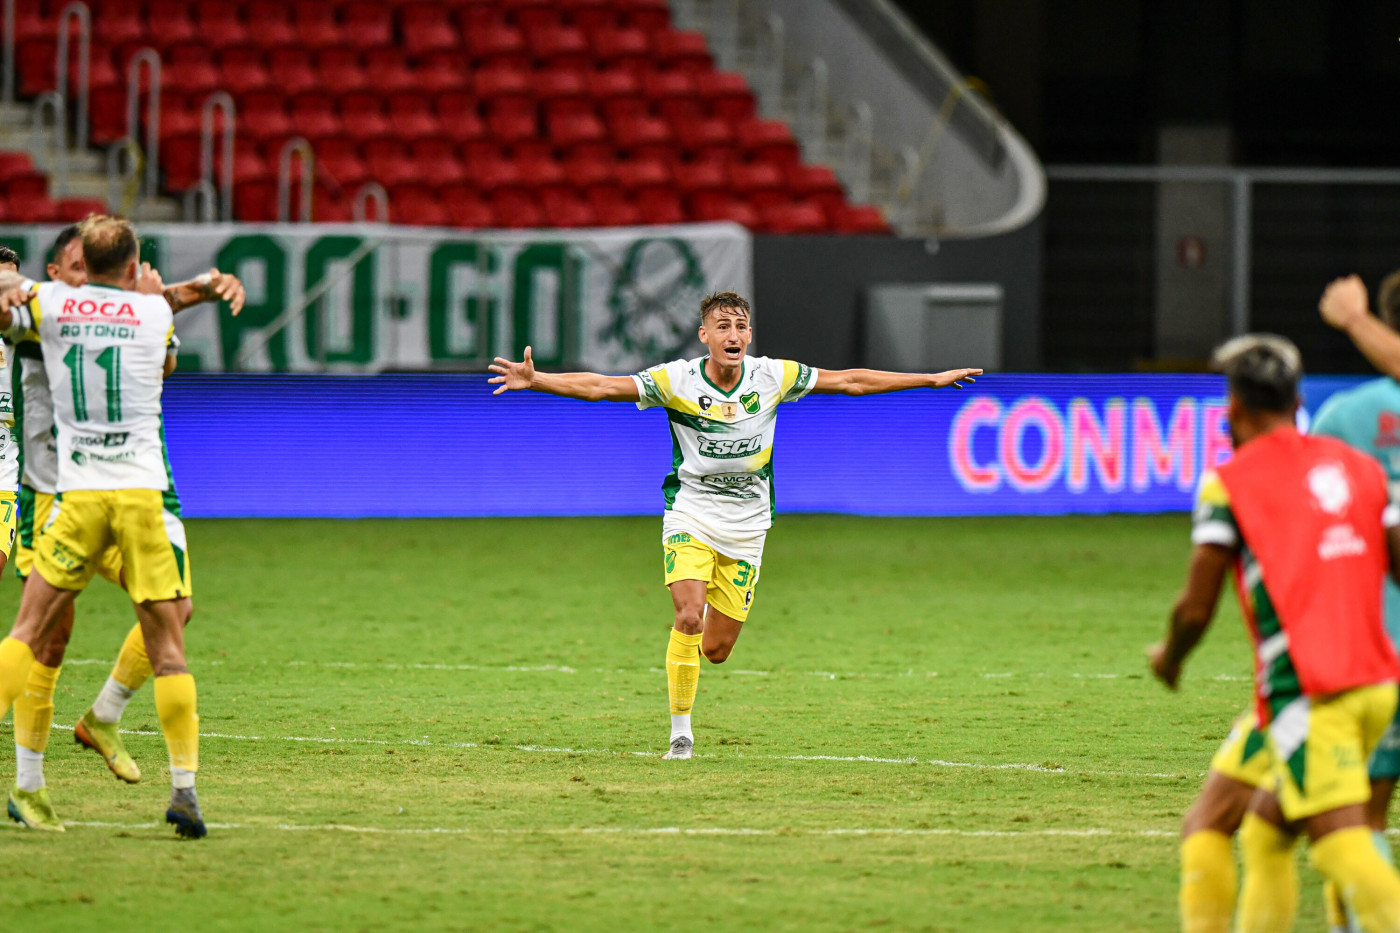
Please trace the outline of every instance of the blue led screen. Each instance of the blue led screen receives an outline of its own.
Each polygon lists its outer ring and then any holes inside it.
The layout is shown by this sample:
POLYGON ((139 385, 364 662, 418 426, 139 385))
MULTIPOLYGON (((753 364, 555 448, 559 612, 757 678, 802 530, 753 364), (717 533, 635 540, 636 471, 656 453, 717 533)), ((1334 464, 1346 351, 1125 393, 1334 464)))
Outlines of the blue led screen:
MULTIPOLYGON (((493 397, 484 375, 279 376, 181 375, 170 379, 165 394, 167 439, 184 512, 189 517, 405 517, 657 514, 662 509, 661 480, 670 468, 671 448, 665 413, 624 404, 588 403, 523 392, 493 397)), ((1204 375, 1061 376, 992 374, 964 392, 950 389, 859 398, 811 396, 780 410, 774 459, 776 497, 779 511, 895 515, 1044 514, 1188 510, 1201 471, 1229 455, 1223 379, 1204 375)), ((1310 411, 1338 389, 1359 382, 1355 377, 1311 377, 1303 389, 1310 411)))

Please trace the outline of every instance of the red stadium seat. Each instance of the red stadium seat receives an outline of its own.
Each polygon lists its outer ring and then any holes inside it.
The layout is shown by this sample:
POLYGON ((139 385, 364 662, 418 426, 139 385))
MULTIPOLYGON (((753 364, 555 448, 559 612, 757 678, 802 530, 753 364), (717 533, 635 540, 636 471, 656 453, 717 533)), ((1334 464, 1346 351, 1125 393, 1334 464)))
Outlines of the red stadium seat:
POLYGON ((399 93, 390 97, 388 104, 389 121, 394 134, 399 138, 409 141, 442 135, 442 127, 432 108, 430 99, 420 93, 399 93))
POLYGON ((324 49, 315 55, 315 69, 321 86, 339 93, 364 89, 370 86, 369 77, 359 54, 355 49, 346 47, 324 49))
POLYGON ((432 189, 422 185, 398 185, 389 192, 389 218, 392 223, 414 226, 447 226, 451 224, 450 214, 446 206, 432 189))
POLYGON ((357 144, 352 140, 342 137, 321 140, 314 148, 316 161, 316 169, 318 176, 326 176, 338 186, 346 190, 356 188, 369 179, 370 175, 368 167, 359 153, 357 144))
POLYGON ((781 168, 773 163, 756 162, 752 163, 735 163, 729 166, 730 188, 735 194, 746 199, 761 210, 774 204, 788 201, 786 176, 781 168))
POLYGON ((359 48, 383 47, 392 45, 394 38, 392 12, 385 4, 366 0, 357 0, 346 5, 342 10, 345 42, 352 47, 359 48))
MULTIPOLYGON (((94 88, 90 98, 90 127, 89 138, 92 143, 102 146, 107 146, 127 136, 127 90, 123 87, 94 88)), ((164 97, 170 92, 163 92, 162 101, 164 107, 164 97)))
POLYGON ((299 44, 306 48, 317 49, 346 46, 346 37, 335 17, 333 8, 321 0, 300 0, 293 6, 293 28, 299 44))
POLYGON ((461 43, 461 35, 457 27, 449 22, 429 22, 405 23, 403 27, 403 46, 410 54, 421 54, 429 52, 457 49, 461 43))
POLYGON ((439 93, 434 100, 434 107, 446 138, 458 143, 485 138, 488 133, 477 109, 475 97, 470 93, 461 91, 439 93))
POLYGON ((455 0, 456 19, 465 34, 484 26, 507 24, 507 9, 497 0, 455 0))
POLYGON ((563 14, 554 0, 512 0, 503 5, 503 10, 518 27, 528 35, 536 30, 564 25, 563 14))
POLYGON ((409 154, 425 182, 438 186, 460 183, 465 180, 465 164, 458 154, 456 148, 450 140, 438 137, 419 139, 409 143, 409 154))
POLYGON ((620 25, 619 12, 612 0, 559 0, 559 5, 563 10, 566 19, 574 25, 588 32, 601 28, 610 28, 620 25))
POLYGON ((238 96, 246 92, 272 87, 274 83, 270 72, 265 65, 263 51, 256 46, 231 46, 221 51, 218 56, 221 89, 238 96))
POLYGON ((671 225, 685 222, 689 219, 679 193, 673 189, 653 188, 638 193, 635 203, 643 223, 655 225, 671 225))
POLYGON ((583 142, 596 142, 604 140, 607 134, 602 122, 596 115, 587 112, 575 113, 554 113, 547 118, 549 137, 562 148, 583 142))
POLYGON ((761 219, 755 208, 746 202, 725 193, 699 193, 691 199, 691 211, 693 219, 700 221, 728 221, 740 224, 752 230, 758 229, 761 225, 761 219))
POLYGON ((514 161, 497 154, 493 157, 487 157, 470 160, 466 168, 467 181, 483 192, 492 192, 506 190, 522 190, 523 187, 518 164, 514 161))
POLYGON ((663 30, 653 35, 653 46, 656 58, 664 68, 699 75, 710 71, 713 66, 707 40, 703 33, 692 31, 663 30))
POLYGON ((736 123, 753 118, 756 111, 755 101, 746 79, 737 73, 716 71, 696 75, 697 91, 706 102, 713 115, 736 123))
POLYGON ((290 111, 290 116, 294 132, 313 141, 322 138, 340 135, 343 129, 333 98, 324 91, 305 92, 292 100, 290 111))
POLYGON ((786 166, 800 163, 800 150, 787 124, 780 120, 755 119, 737 125, 735 134, 737 144, 754 159, 779 163, 786 166))
POLYGON ((592 65, 591 51, 583 31, 573 27, 555 25, 537 27, 526 33, 526 41, 530 52, 538 62, 551 66, 580 68, 592 65))
POLYGON ((29 153, 21 151, 0 151, 0 190, 12 179, 22 176, 31 175, 42 175, 35 166, 29 153))
POLYGON ((246 21, 248 25, 247 40, 267 48, 298 45, 298 38, 290 20, 288 5, 284 0, 254 0, 246 5, 245 12, 246 21))
POLYGON ((162 66, 162 85, 177 88, 184 92, 205 95, 221 87, 221 74, 205 49, 187 46, 174 48, 168 54, 168 61, 162 66))
POLYGON ((551 66, 535 72, 531 78, 531 88, 535 98, 545 106, 548 114, 550 104, 563 101, 584 102, 589 110, 593 109, 585 69, 562 66, 551 66))
POLYGON ((47 175, 35 170, 26 172, 17 172, 11 175, 0 185, 6 198, 11 199, 26 197, 38 197, 47 196, 49 192, 49 179, 47 175))
POLYGON ((440 195, 448 215, 448 222, 452 227, 481 229, 493 227, 495 223, 494 213, 490 205, 474 188, 458 186, 445 189, 440 195))
MULTIPOLYGON (((201 93, 186 94, 175 88, 163 88, 160 101, 160 115, 159 134, 162 140, 178 136, 198 136, 202 128, 202 105, 208 95, 201 93)), ((138 123, 142 126, 140 139, 144 141, 144 129, 146 121, 146 100, 143 96, 138 113, 138 123)), ((122 122, 125 123, 125 98, 123 97, 122 122)))
POLYGON ((94 36, 100 36, 104 42, 112 44, 131 41, 138 42, 145 41, 147 32, 139 0, 108 0, 97 10, 92 18, 92 30, 94 36))
POLYGON ((727 191, 730 184, 729 174, 724 164, 715 160, 677 164, 673 170, 677 186, 686 197, 703 192, 727 191))
POLYGON ((311 223, 340 224, 354 222, 353 198, 345 191, 336 192, 318 183, 313 191, 313 201, 311 223))
POLYGON ((458 52, 433 52, 419 57, 418 64, 414 71, 416 91, 431 93, 442 91, 468 88, 470 84, 466 63, 458 52))
POLYGON ((294 95, 320 88, 322 83, 312 66, 312 58, 310 52, 297 48, 286 47, 271 49, 266 56, 269 71, 275 84, 285 95, 294 95))
POLYGON ((246 222, 272 222, 276 220, 277 210, 277 185, 275 181, 252 181, 235 185, 234 198, 234 214, 237 219, 246 222))
POLYGON ((621 10, 623 23, 649 33, 653 33, 670 28, 671 22, 669 3, 665 0, 616 0, 616 4, 621 10))
POLYGON ((247 137, 260 140, 283 138, 295 134, 287 109, 284 94, 279 91, 264 90, 241 94, 237 100, 238 126, 238 138, 247 137))
POLYGON ((52 91, 56 88, 55 67, 57 44, 54 39, 45 37, 32 40, 16 47, 16 66, 20 93, 26 96, 34 96, 52 91))
MULTIPOLYGON (((207 45, 205 38, 197 29, 191 15, 191 4, 185 0, 151 0, 146 9, 148 32, 147 40, 159 48, 167 48, 175 44, 191 42, 207 45)), ((103 36, 116 45, 118 40, 103 36)))
POLYGON ((846 203, 846 197, 844 187, 831 169, 825 166, 800 164, 791 167, 787 170, 788 188, 795 196, 817 203, 831 216, 846 203))
POLYGON ((527 70, 507 66, 490 66, 477 70, 473 76, 473 88, 478 98, 483 101, 510 98, 523 102, 533 100, 531 74, 527 70))
POLYGON ((711 150, 721 149, 727 152, 734 142, 733 128, 729 122, 715 117, 703 117, 693 120, 671 121, 677 141, 683 150, 692 155, 704 157, 711 150))
POLYGON ((249 42, 248 30, 240 15, 241 4, 236 0, 200 0, 194 7, 195 26, 202 42, 213 48, 224 48, 249 42))
POLYGON ((567 190, 548 190, 541 193, 540 200, 546 224, 551 227, 564 229, 596 226, 598 222, 596 214, 589 202, 577 194, 567 190))
POLYGON ((650 44, 646 33, 637 28, 605 27, 594 30, 591 35, 591 43, 594 54, 598 61, 612 67, 626 67, 640 72, 649 68, 651 51, 650 44))
POLYGON ((612 189, 598 189, 589 193, 588 200, 594 212, 599 226, 629 226, 642 224, 642 215, 637 205, 619 191, 612 189))
POLYGON ((879 208, 867 205, 846 205, 833 219, 835 228, 842 233, 855 234, 887 235, 893 232, 879 208))
POLYGON ((776 203, 759 209, 762 228, 767 233, 784 235, 813 234, 825 232, 830 228, 824 211, 815 203, 803 201, 776 203))
POLYGON ((644 158, 635 158, 619 161, 615 167, 615 176, 620 185, 626 190, 639 194, 650 190, 661 189, 672 190, 674 186, 673 172, 666 162, 658 159, 644 158))
POLYGON ((5 197, 5 212, 12 222, 35 223, 60 222, 56 204, 46 195, 20 195, 5 197))
POLYGON ((698 120, 705 116, 704 102, 698 95, 693 76, 685 72, 666 71, 649 73, 643 77, 643 89, 654 110, 673 126, 686 122, 698 120))
POLYGON ((386 117, 384 99, 372 91, 354 91, 340 96, 338 108, 344 132, 348 137, 361 142, 395 135, 390 122, 386 117))
POLYGON ((570 154, 561 164, 566 176, 575 186, 590 190, 596 188, 615 186, 615 164, 612 158, 598 158, 587 155, 570 154))
POLYGON ((548 156, 516 160, 520 184, 539 193, 548 190, 557 190, 569 187, 572 180, 568 179, 560 163, 548 156))
POLYGON ((667 151, 673 142, 672 132, 666 122, 658 117, 646 116, 635 116, 611 120, 611 126, 613 136, 619 148, 630 153, 662 154, 667 151))
POLYGON ((94 214, 100 215, 110 212, 107 203, 103 200, 95 198, 74 197, 60 199, 54 203, 51 221, 61 223, 67 223, 80 221, 94 214))
POLYGON ((418 87, 417 77, 409 67, 403 53, 393 48, 375 48, 365 52, 364 58, 369 85, 382 93, 411 90, 418 87))
POLYGON ((50 16, 45 16, 39 5, 40 4, 17 4, 15 12, 15 30, 16 42, 21 45, 35 40, 51 38, 56 29, 56 21, 50 16))
POLYGON ((487 125, 492 136, 505 144, 535 138, 539 135, 538 122, 533 103, 517 101, 509 98, 498 98, 486 102, 487 125))
POLYGON ((545 225, 543 215, 537 202, 531 194, 517 190, 503 190, 492 195, 491 202, 498 226, 509 229, 541 228, 545 225))
POLYGON ((418 170, 408 153, 405 145, 397 140, 389 139, 378 139, 364 143, 361 149, 371 177, 387 188, 419 180, 418 170))
POLYGON ((517 28, 501 23, 490 23, 469 31, 466 37, 466 49, 472 57, 482 61, 527 59, 527 49, 523 33, 517 28))

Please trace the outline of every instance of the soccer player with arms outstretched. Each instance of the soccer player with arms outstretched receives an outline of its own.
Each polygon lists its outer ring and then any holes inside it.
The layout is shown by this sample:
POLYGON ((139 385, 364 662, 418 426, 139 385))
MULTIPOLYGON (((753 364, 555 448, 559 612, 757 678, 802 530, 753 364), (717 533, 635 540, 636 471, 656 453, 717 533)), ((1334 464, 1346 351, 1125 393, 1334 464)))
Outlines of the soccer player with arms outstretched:
POLYGON ((1230 822, 1239 825, 1245 873, 1236 928, 1254 933, 1291 931, 1299 897, 1293 849, 1299 834, 1307 832, 1312 863, 1346 898, 1364 928, 1373 933, 1400 933, 1400 876, 1372 845, 1365 813, 1370 794, 1366 763, 1396 711, 1400 663, 1382 625, 1381 588, 1385 574, 1400 575, 1400 510, 1390 504, 1386 478, 1374 461, 1333 438, 1302 436, 1294 426, 1302 368, 1298 348, 1282 337, 1249 334, 1219 348, 1215 362, 1228 378, 1230 428, 1236 455, 1203 477, 1193 532, 1193 553, 1185 589, 1173 610, 1167 638, 1152 652, 1151 667, 1156 676, 1175 690, 1186 658, 1210 625, 1225 577, 1233 571, 1255 654, 1255 715, 1268 740, 1268 772, 1240 819, 1236 789, 1211 778, 1202 796, 1215 796, 1208 808, 1198 801, 1182 850, 1182 921, 1189 933, 1225 933, 1234 901, 1230 822))
MULTIPOLYGON (((22 582, 27 582, 33 567, 35 530, 47 524, 55 500, 58 462, 52 398, 40 344, 36 339, 5 345, 12 358, 13 392, 20 468, 18 545, 13 563, 22 582)), ((53 697, 75 617, 71 603, 42 644, 32 646, 36 655, 25 690, 16 698, 14 711, 17 776, 6 807, 12 818, 29 828, 60 831, 63 827, 48 797, 43 765, 54 713, 53 697)), ((121 742, 118 725, 128 701, 152 674, 138 622, 127 634, 112 672, 90 709, 75 723, 75 741, 98 752, 116 777, 133 784, 140 780, 140 770, 121 742)), ((143 294, 162 295, 175 313, 206 301, 226 300, 235 315, 240 311, 246 294, 238 278, 215 270, 188 281, 166 287, 157 271, 144 263, 135 289, 143 294)), ((58 233, 46 271, 49 279, 78 289, 87 283, 79 224, 71 224, 58 233)), ((124 588, 120 552, 110 546, 98 561, 97 574, 124 588)), ((163 374, 168 377, 176 365, 174 338, 166 356, 163 374)))
POLYGON ((76 289, 58 281, 36 285, 12 273, 0 274, 0 328, 12 341, 39 336, 52 394, 58 454, 57 495, 54 514, 39 533, 34 546, 34 570, 24 588, 19 614, 9 636, 0 642, 0 710, 5 710, 25 688, 35 656, 32 647, 42 645, 93 575, 108 545, 115 544, 121 555, 126 586, 133 603, 155 679, 156 708, 170 756, 173 794, 165 816, 181 836, 197 838, 206 833, 194 786, 198 762, 198 722, 195 685, 185 662, 183 639, 192 590, 186 541, 164 444, 161 397, 168 345, 173 332, 173 311, 164 297, 136 292, 139 248, 135 230, 126 220, 92 216, 80 228, 88 283, 76 289))
POLYGON ((673 469, 663 482, 665 513, 662 532, 665 580, 673 598, 674 622, 665 656, 672 720, 668 759, 691 759, 694 741, 690 718, 698 682, 700 653, 716 665, 728 659, 749 613, 760 574, 764 542, 774 514, 772 457, 777 406, 813 394, 869 395, 919 388, 961 387, 983 371, 964 368, 935 374, 908 374, 859 369, 832 372, 789 361, 745 356, 754 334, 748 301, 733 292, 711 294, 701 303, 699 337, 710 352, 702 358, 674 361, 629 377, 585 373, 551 374, 536 372, 528 346, 522 362, 495 359, 495 393, 526 389, 589 401, 634 402, 639 409, 665 408, 673 442, 673 469))

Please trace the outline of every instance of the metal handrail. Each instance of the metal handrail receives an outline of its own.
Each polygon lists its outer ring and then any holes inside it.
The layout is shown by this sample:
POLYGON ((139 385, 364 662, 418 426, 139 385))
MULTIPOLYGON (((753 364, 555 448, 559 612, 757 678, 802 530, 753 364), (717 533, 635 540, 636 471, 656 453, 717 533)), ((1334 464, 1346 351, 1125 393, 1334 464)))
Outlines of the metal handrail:
POLYGON ((162 66, 159 54, 150 47, 141 49, 134 54, 128 65, 127 118, 127 137, 133 141, 138 138, 139 125, 140 74, 142 64, 146 66, 150 84, 147 101, 146 128, 144 155, 144 196, 153 197, 158 193, 159 175, 159 133, 162 66))
POLYGON ((353 216, 356 223, 363 223, 367 221, 368 207, 368 202, 372 199, 377 202, 377 222, 386 223, 390 222, 388 193, 380 183, 371 181, 363 184, 356 194, 353 205, 353 216))
POLYGON ((59 28, 56 61, 56 91, 64 97, 66 110, 68 82, 68 67, 70 55, 70 19, 77 21, 79 38, 79 74, 78 79, 75 142, 78 149, 87 149, 89 133, 89 105, 91 50, 91 16, 89 8, 82 0, 74 0, 62 8, 59 18, 59 28))
POLYGON ((818 56, 813 58, 806 69, 799 91, 796 125, 808 161, 818 163, 826 162, 826 151, 830 102, 829 81, 829 70, 824 59, 818 56))
POLYGON ((867 203, 870 197, 874 130, 874 115, 872 107, 865 100, 858 100, 852 106, 847 121, 843 143, 842 166, 842 179, 854 203, 867 203))
POLYGON ((107 201, 109 209, 120 200, 121 207, 115 212, 124 215, 130 215, 138 197, 143 167, 143 154, 138 144, 128 136, 109 147, 107 151, 107 201), (127 168, 122 170, 122 154, 127 156, 127 168), (120 194, 116 191, 120 185, 120 194))
POLYGON ((284 144, 279 157, 278 180, 278 222, 291 222, 291 165, 293 157, 299 155, 301 159, 302 188, 301 193, 301 223, 309 223, 312 218, 312 195, 314 180, 314 152, 308 140, 303 137, 294 137, 284 144))
POLYGON ((893 203, 889 205, 891 215, 897 218, 894 225, 907 229, 911 228, 918 222, 918 203, 914 194, 915 188, 923 173, 924 162, 918 150, 911 146, 904 146, 899 153, 900 169, 899 178, 893 203))
POLYGON ((214 124, 216 111, 223 110, 222 161, 218 191, 219 219, 226 221, 232 220, 232 201, 234 181, 234 162, 236 119, 236 108, 234 100, 227 92, 219 91, 210 94, 203 105, 201 143, 201 183, 206 182, 213 188, 214 164, 214 124))
POLYGON ((209 224, 216 220, 217 206, 219 195, 212 181, 204 178, 184 193, 183 200, 183 214, 186 221, 209 224))
POLYGON ((710 0, 710 27, 708 32, 716 59, 721 68, 732 71, 737 67, 738 59, 739 13, 737 0, 710 0))
POLYGON ((0 51, 0 99, 7 104, 14 101, 15 89, 15 0, 3 0, 3 33, 0 38, 4 45, 0 51))
POLYGON ((44 167, 54 173, 57 179, 57 193, 61 197, 66 195, 68 178, 68 155, 66 125, 66 108, 63 96, 55 90, 42 95, 36 99, 33 112, 30 149, 36 156, 47 151, 45 140, 49 135, 44 118, 46 113, 52 115, 52 146, 54 153, 52 161, 44 157, 44 167))
POLYGON ((771 118, 782 118, 782 92, 784 69, 784 53, 786 29, 783 19, 777 13, 771 13, 761 21, 763 26, 762 36, 766 46, 761 53, 756 82, 760 108, 764 115, 771 118))

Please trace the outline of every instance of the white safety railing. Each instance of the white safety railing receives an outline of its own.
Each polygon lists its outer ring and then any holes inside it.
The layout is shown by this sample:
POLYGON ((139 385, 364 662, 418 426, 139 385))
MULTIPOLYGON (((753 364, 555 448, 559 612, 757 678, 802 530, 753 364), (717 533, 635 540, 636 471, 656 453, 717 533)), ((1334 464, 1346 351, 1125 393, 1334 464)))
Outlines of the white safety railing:
POLYGON ((384 187, 377 182, 367 182, 357 191, 353 205, 353 218, 358 223, 367 222, 369 201, 373 201, 376 205, 376 221, 380 223, 390 223, 388 194, 384 187))
POLYGON ((758 57, 754 83, 760 110, 765 117, 779 119, 783 117, 783 94, 784 56, 786 29, 783 19, 777 13, 770 13, 760 21, 758 57))
POLYGON ((280 153, 278 169, 278 183, 277 218, 279 222, 292 222, 291 204, 292 164, 294 158, 300 157, 301 185, 299 222, 308 223, 312 218, 312 203, 314 179, 314 154, 311 144, 303 137, 294 137, 286 142, 280 153))
POLYGON ((851 107, 846 120, 839 171, 841 179, 854 203, 863 204, 869 201, 871 193, 871 178, 874 141, 874 113, 870 105, 864 101, 856 101, 851 107))
POLYGON ((78 0, 74 0, 64 7, 60 14, 56 62, 56 89, 64 98, 67 110, 71 35, 70 22, 77 23, 79 41, 78 78, 75 94, 77 99, 75 141, 77 148, 86 150, 89 131, 89 106, 91 51, 91 16, 87 4, 78 0))
POLYGON ((107 149, 106 163, 107 185, 107 202, 110 210, 117 204, 116 212, 123 215, 131 215, 140 193, 143 156, 139 145, 128 136, 107 149))
POLYGON ((232 220, 232 202, 234 183, 234 165, 236 121, 236 107, 233 98, 227 92, 219 91, 211 94, 204 103, 202 117, 201 148, 201 184, 207 184, 211 190, 215 187, 214 176, 215 122, 217 113, 222 112, 221 154, 220 179, 217 188, 218 218, 226 222, 232 220))
POLYGON ((57 193, 59 197, 66 196, 68 179, 68 152, 66 122, 66 110, 64 98, 58 91, 45 93, 36 99, 32 120, 30 149, 40 166, 55 176, 57 193))
POLYGON ((1253 217, 1254 189, 1260 185, 1375 185, 1400 186, 1400 170, 1382 169, 1237 168, 1225 166, 1113 166, 1080 165, 1047 167, 1047 176, 1052 181, 1116 183, 1131 182, 1158 184, 1219 184, 1229 189, 1230 289, 1230 329, 1237 334, 1250 330, 1251 282, 1253 267, 1253 217))
POLYGON ((830 105, 829 72, 825 60, 820 57, 813 57, 805 72, 799 90, 795 127, 807 161, 815 163, 826 163, 827 142, 830 105))
POLYGON ((140 120, 141 71, 144 65, 150 85, 147 96, 145 144, 143 152, 144 174, 143 195, 148 198, 157 196, 159 181, 160 107, 162 76, 162 66, 159 54, 153 48, 143 48, 134 54, 128 65, 127 82, 127 138, 135 142, 139 138, 140 120))
POLYGON ((218 205, 219 195, 212 180, 202 179, 184 193, 182 203, 183 215, 185 220, 195 223, 211 224, 217 220, 219 209, 218 205))

